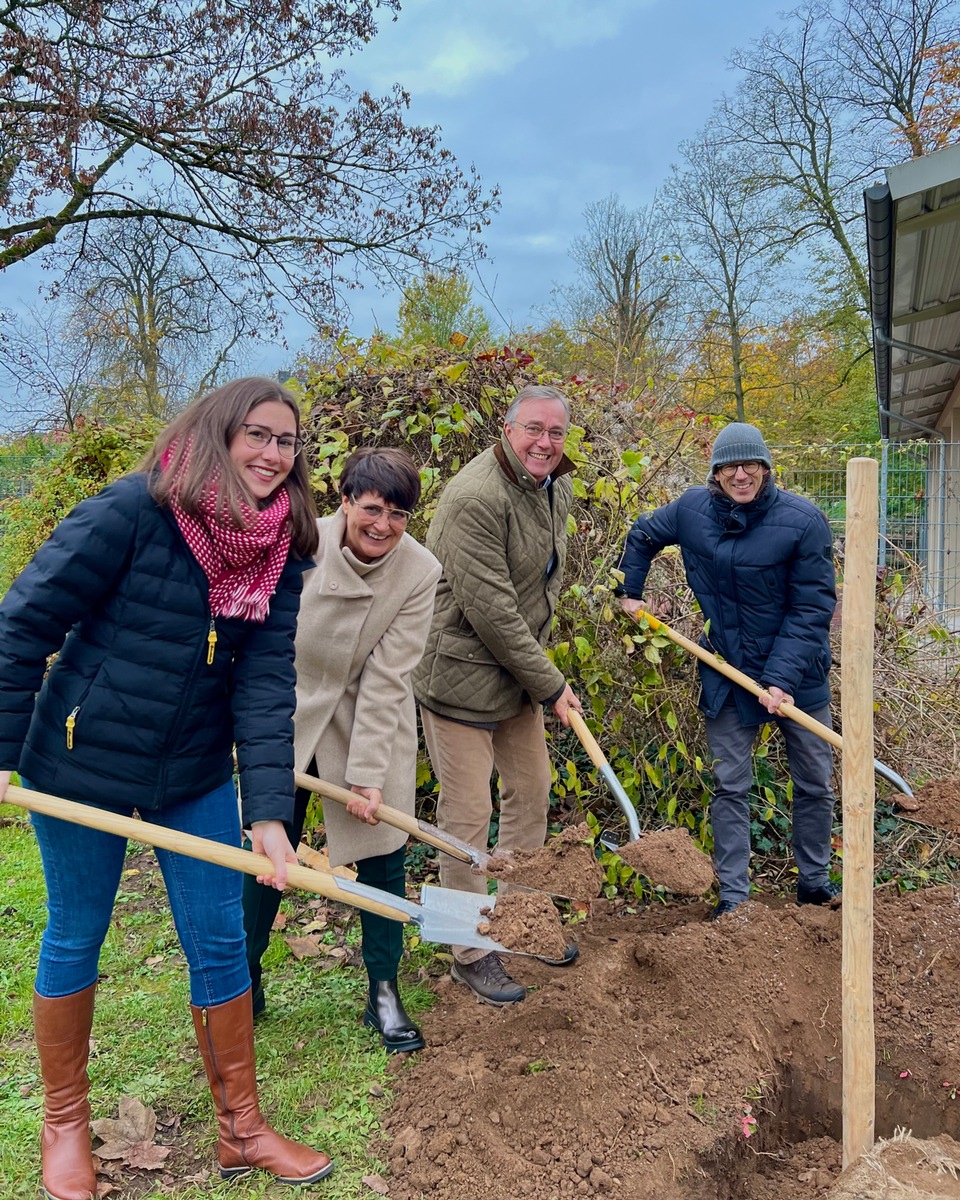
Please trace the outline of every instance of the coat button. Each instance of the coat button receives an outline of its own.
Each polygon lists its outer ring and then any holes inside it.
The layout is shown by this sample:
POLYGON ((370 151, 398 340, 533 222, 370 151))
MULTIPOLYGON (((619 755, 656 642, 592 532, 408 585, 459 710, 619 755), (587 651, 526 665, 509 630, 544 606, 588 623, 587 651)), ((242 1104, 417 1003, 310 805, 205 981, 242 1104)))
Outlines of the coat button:
POLYGON ((471 660, 473 660, 474 656, 472 653, 469 653, 468 655, 468 659, 471 660))
POLYGON ((331 590, 337 590, 338 588, 338 583, 334 582, 331 582, 330 585, 331 590))

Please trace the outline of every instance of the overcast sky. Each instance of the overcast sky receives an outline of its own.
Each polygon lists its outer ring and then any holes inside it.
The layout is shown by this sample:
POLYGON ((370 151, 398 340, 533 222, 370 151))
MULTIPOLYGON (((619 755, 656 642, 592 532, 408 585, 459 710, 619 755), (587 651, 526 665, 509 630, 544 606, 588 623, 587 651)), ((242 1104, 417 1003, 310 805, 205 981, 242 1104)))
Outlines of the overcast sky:
MULTIPOLYGON (((379 93, 398 81, 412 94, 411 119, 443 127, 443 141, 464 165, 473 162, 486 182, 500 185, 502 206, 486 234, 488 257, 478 268, 477 295, 501 330, 535 323, 555 284, 571 280, 568 246, 581 230, 584 206, 615 192, 628 207, 649 204, 676 157, 678 142, 697 133, 719 96, 736 82, 726 63, 731 51, 778 25, 782 4, 771 0, 404 0, 398 21, 382 23, 378 37, 346 65, 351 81, 379 93)), ((367 336, 377 324, 390 332, 394 329, 398 296, 366 291, 351 296, 353 332, 367 336)), ((293 324, 286 331, 294 348, 302 340, 293 324)))
MULTIPOLYGON (((554 285, 571 280, 568 246, 581 230, 584 206, 615 192, 629 208, 649 204, 676 157, 678 142, 699 130, 719 96, 736 82, 725 63, 731 51, 780 24, 776 0, 403 0, 398 20, 382 19, 379 35, 360 53, 342 63, 353 86, 382 94, 398 81, 412 94, 411 121, 442 127, 442 140, 463 165, 474 163, 487 185, 500 185, 502 206, 487 233, 488 258, 479 265, 474 286, 496 329, 521 328, 537 321, 554 285)), ((378 325, 393 332, 399 296, 367 289, 350 294, 352 331, 365 337, 378 325)), ((43 276, 34 263, 25 263, 0 275, 0 304, 15 309, 35 301, 43 276)), ((273 371, 288 363, 310 334, 305 324, 292 318, 284 329, 290 351, 278 349, 251 360, 249 370, 273 371)))

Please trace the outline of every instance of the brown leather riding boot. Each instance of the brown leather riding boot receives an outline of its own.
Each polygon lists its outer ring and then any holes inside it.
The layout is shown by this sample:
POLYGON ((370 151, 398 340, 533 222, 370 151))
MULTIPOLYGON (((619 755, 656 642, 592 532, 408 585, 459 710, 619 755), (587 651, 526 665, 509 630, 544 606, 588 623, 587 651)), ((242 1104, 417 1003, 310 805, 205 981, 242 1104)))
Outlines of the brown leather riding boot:
POLYGON ((41 1143, 43 1191, 48 1200, 89 1200, 96 1195, 96 1178, 92 1160, 87 1066, 96 988, 95 983, 82 991, 65 997, 47 998, 34 991, 34 1028, 44 1089, 44 1119, 41 1143))
POLYGON ((267 1124, 260 1112, 256 1081, 251 994, 249 990, 230 1002, 206 1008, 191 1006, 195 1030, 216 1110, 219 1128, 218 1157, 221 1176, 226 1179, 259 1169, 272 1173, 282 1183, 307 1185, 326 1177, 333 1169, 333 1163, 328 1156, 282 1137, 267 1124))

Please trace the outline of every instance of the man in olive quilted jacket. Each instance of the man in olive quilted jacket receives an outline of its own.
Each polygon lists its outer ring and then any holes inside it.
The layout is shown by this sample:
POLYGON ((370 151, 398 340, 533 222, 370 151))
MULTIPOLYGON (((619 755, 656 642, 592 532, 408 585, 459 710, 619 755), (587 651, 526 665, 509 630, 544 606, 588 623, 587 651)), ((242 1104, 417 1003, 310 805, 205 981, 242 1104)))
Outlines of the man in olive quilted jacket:
MULTIPOLYGON (((572 464, 563 451, 571 413, 568 399, 556 388, 530 384, 518 394, 506 413, 501 441, 469 462, 444 488, 426 543, 444 566, 425 654, 413 677, 429 755, 439 784, 438 823, 442 829, 480 847, 487 845, 492 807, 490 780, 495 769, 500 779, 499 847, 504 850, 541 848, 546 833, 551 775, 542 712, 548 704, 565 726, 569 708, 581 711, 580 701, 544 651, 561 585, 566 553, 567 521, 573 501, 572 464)), ((480 1001, 500 1006, 523 1001, 527 990, 508 975, 498 955, 455 945, 452 976, 472 989, 480 1001)), ((485 893, 486 881, 465 865, 445 856, 440 867, 443 886, 485 893)), ((572 964, 578 953, 572 944, 556 965, 572 964)))

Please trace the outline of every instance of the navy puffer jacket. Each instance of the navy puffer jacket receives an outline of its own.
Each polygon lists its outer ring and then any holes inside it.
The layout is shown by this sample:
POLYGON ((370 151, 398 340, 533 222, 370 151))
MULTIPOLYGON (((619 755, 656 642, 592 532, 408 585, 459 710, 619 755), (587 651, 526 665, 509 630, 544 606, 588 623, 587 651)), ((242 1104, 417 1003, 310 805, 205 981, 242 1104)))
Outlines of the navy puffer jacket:
MULTIPOLYGON (((692 487, 676 500, 636 520, 628 535, 620 568, 624 573, 623 593, 640 600, 652 560, 665 546, 680 545, 687 578, 710 627, 700 642, 763 685, 781 687, 803 709, 813 711, 829 704, 829 629, 836 602, 831 533, 825 515, 809 500, 777 489, 771 479, 759 496, 748 504, 736 504, 717 488, 692 487)), ((753 695, 701 663, 701 707, 708 717, 716 716, 732 690, 742 725, 758 725, 770 718, 753 695)))
POLYGON ((145 474, 127 475, 76 507, 58 526, 0 603, 0 769, 17 769, 41 791, 107 807, 133 806, 149 812, 202 796, 230 779, 232 746, 237 742, 245 822, 268 819, 290 820, 293 809, 293 713, 295 705, 294 639, 303 571, 313 564, 288 560, 264 623, 210 617, 207 579, 179 531, 174 516, 150 497, 145 474), (43 680, 48 655, 61 651, 43 680))

